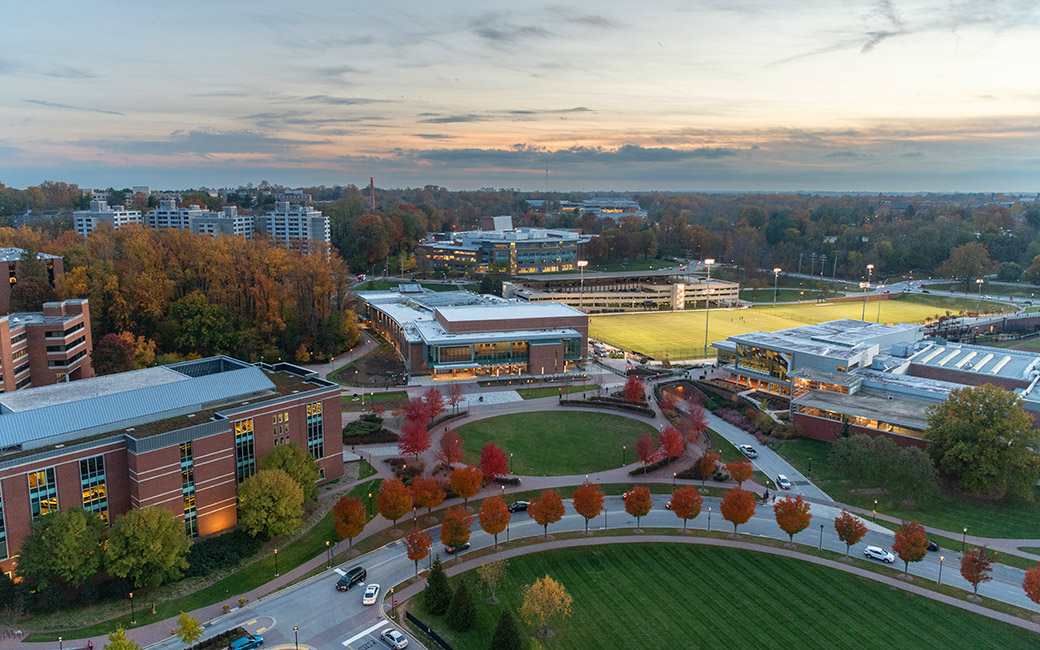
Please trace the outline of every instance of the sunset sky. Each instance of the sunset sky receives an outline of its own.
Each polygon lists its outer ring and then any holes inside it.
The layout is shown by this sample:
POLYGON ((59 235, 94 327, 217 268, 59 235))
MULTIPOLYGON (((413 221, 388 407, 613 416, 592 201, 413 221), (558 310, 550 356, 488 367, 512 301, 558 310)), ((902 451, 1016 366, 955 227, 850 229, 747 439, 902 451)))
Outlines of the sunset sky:
POLYGON ((924 2, 824 0, 520 3, 449 1, 210 2, 6 2, 0 53, 0 182, 17 187, 58 179, 86 186, 221 187, 262 180, 289 185, 366 183, 371 175, 381 187, 442 185, 452 189, 507 187, 529 190, 550 190, 692 190, 1040 191, 1040 4, 1034 0, 924 2))

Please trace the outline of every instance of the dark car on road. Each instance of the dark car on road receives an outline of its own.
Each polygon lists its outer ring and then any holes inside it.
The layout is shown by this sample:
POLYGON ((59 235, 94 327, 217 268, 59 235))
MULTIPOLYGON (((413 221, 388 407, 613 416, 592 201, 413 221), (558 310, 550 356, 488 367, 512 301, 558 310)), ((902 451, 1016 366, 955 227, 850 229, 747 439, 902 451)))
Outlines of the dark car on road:
POLYGON ((459 547, 447 546, 447 544, 444 548, 445 552, 449 554, 455 554, 459 552, 467 550, 471 547, 469 542, 466 542, 459 547))
POLYGON ((336 585, 337 590, 342 591, 347 591, 352 587, 364 581, 367 577, 367 571, 363 567, 357 566, 348 570, 340 579, 336 585))
POLYGON ((932 552, 940 550, 939 544, 933 540, 928 539, 928 543, 927 550, 932 552))
POLYGON ((529 505, 529 501, 518 501, 508 505, 508 511, 511 513, 519 512, 523 511, 527 511, 529 505))
POLYGON ((237 639, 227 646, 227 650, 250 650, 263 645, 263 637, 259 635, 248 635, 237 639))

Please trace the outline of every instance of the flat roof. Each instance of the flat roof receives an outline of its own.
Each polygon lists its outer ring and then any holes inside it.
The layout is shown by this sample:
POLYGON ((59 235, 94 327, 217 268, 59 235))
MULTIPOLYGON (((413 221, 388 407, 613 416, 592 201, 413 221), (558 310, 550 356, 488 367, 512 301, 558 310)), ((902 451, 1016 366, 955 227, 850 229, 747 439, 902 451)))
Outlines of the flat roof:
POLYGON ((806 379, 812 381, 848 387, 861 383, 863 381, 855 374, 833 372, 808 368, 800 368, 789 373, 789 377, 806 379))
POLYGON ((511 303, 511 304, 458 307, 438 307, 437 311, 447 322, 465 322, 499 320, 586 316, 583 312, 561 303, 511 303))
POLYGON ((1040 374, 1040 355, 1023 351, 952 343, 935 345, 914 355, 910 360, 911 365, 950 370, 980 375, 984 377, 998 377, 1028 382, 1040 374))
POLYGON ((852 395, 828 391, 812 391, 793 400, 793 404, 872 419, 876 419, 898 425, 921 430, 927 429, 927 409, 937 402, 898 395, 893 395, 867 390, 861 390, 852 395))
POLYGON ((190 380, 188 376, 165 367, 154 367, 127 372, 101 376, 70 382, 31 388, 0 394, 0 412, 18 412, 124 392, 131 390, 159 386, 174 382, 190 380))
POLYGON ((731 336, 729 340, 742 344, 817 355, 835 358, 850 358, 875 345, 880 345, 879 339, 902 333, 915 333, 921 330, 920 326, 908 324, 883 325, 850 319, 837 320, 772 332, 763 332, 759 331, 731 336))
MULTIPOLYGON (((0 248, 0 261, 8 262, 15 261, 19 261, 23 258, 27 251, 23 249, 15 247, 8 247, 4 248, 0 248)), ((60 256, 39 252, 37 255, 37 259, 43 260, 50 259, 60 259, 60 256)))

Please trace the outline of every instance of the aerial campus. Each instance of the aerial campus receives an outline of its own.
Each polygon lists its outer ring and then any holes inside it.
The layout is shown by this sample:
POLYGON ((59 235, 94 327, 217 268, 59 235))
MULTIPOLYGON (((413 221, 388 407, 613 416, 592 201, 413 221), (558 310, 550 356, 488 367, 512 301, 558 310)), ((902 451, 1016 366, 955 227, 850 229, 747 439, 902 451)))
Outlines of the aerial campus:
POLYGON ((467 0, 439 7, 402 1, 360 8, 320 0, 308 6, 219 4, 184 27, 185 7, 137 7, 133 12, 27 5, 4 10, 10 29, 0 54, 0 266, 9 276, 0 286, 0 650, 253 650, 688 648, 1032 648, 1040 644, 1040 198, 1036 185, 1037 82, 1012 73, 1040 39, 1040 9, 996 2, 984 14, 924 0, 874 4, 625 6, 586 2, 496 10, 467 0))

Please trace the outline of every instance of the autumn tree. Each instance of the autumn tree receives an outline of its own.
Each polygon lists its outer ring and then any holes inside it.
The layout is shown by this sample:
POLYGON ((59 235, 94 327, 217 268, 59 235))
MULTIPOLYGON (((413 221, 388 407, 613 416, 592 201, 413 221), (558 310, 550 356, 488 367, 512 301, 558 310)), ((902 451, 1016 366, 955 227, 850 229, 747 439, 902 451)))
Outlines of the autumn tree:
POLYGON ((431 445, 431 436, 426 421, 420 420, 406 419, 402 428, 402 433, 398 440, 398 449, 402 455, 407 454, 414 454, 417 460, 419 455, 429 449, 431 445))
POLYGON ((700 514, 703 504, 703 499, 695 488, 688 486, 677 488, 673 493, 670 502, 670 508, 675 515, 683 520, 683 528, 686 529, 687 521, 696 518, 700 514))
POLYGON ((423 591, 423 601, 426 611, 433 615, 443 615, 451 604, 452 592, 439 555, 434 558, 430 572, 427 578, 426 586, 423 591))
POLYGON ((457 383, 452 385, 448 392, 446 399, 447 403, 451 406, 456 415, 458 412, 458 406, 463 400, 463 395, 461 386, 457 383))
POLYGON ((455 506, 447 509, 445 513, 441 528, 440 539, 443 544, 450 547, 459 548, 469 541, 473 521, 473 517, 467 513, 459 506, 455 506))
POLYGON ((850 547, 856 544, 865 536, 867 529, 861 519, 843 509, 840 515, 835 518, 834 526, 839 540, 846 544, 846 557, 848 557, 850 547))
POLYGON ((674 427, 668 426, 660 432, 658 436, 659 444, 666 457, 670 459, 674 459, 680 457, 685 450, 686 442, 681 432, 674 427))
POLYGON ((692 444, 697 442, 702 432, 707 429, 707 410, 699 403, 692 399, 686 401, 686 406, 680 421, 681 426, 688 443, 692 444))
POLYGON ((203 625, 194 617, 182 611, 178 618, 176 627, 174 628, 175 634, 181 641, 189 646, 192 646, 201 639, 205 631, 203 625))
POLYGON ((716 471, 720 458, 718 455, 710 451, 705 451, 698 460, 697 464, 698 472, 701 478, 703 486, 707 478, 711 476, 716 471))
POLYGON ((904 520, 900 528, 895 533, 895 538, 892 549, 900 559, 904 560, 904 574, 908 573, 909 562, 917 562, 923 560, 927 554, 928 540, 924 529, 919 523, 904 520))
POLYGON ((984 545, 982 548, 967 551, 962 554, 960 570, 961 576, 973 586, 974 593, 977 597, 978 588, 981 583, 992 581, 991 571, 994 558, 984 545))
POLYGON ((10 308, 12 312, 37 312, 42 311, 42 304, 56 300, 54 288, 48 280, 42 277, 22 277, 17 283, 11 287, 10 298, 10 308))
POLYGON ((377 508, 384 518, 393 521, 396 528, 396 521, 405 515, 413 506, 411 491, 402 481, 396 478, 392 478, 382 481, 377 497, 377 508))
POLYGON ((645 390, 644 384, 638 375, 629 375, 623 389, 623 397, 626 402, 635 403, 640 403, 644 400, 645 390))
POLYGON ((405 419, 423 423, 427 426, 431 419, 426 401, 420 397, 416 397, 410 399, 405 405, 405 419))
POLYGON ((94 514, 78 507, 60 512, 47 514, 33 522, 32 532, 22 543, 16 573, 32 590, 43 590, 54 588, 78 588, 97 575, 101 568, 104 522, 94 514))
POLYGON ((734 524, 734 533, 736 533, 738 525, 746 523, 753 515, 756 509, 757 498, 754 494, 737 486, 726 492, 720 504, 720 509, 724 519, 734 524))
POLYGON ((573 506, 576 512, 585 519, 585 532, 588 533, 588 528, 589 520, 599 515, 603 509, 604 495, 600 490, 598 486, 590 483, 584 483, 576 489, 573 495, 573 506))
POLYGON ((481 489, 483 478, 483 474, 481 470, 473 465, 455 468, 452 472, 449 480, 451 489, 455 494, 464 499, 464 503, 468 504, 468 498, 475 496, 481 489))
POLYGON ((108 643, 103 646, 104 650, 141 650, 139 645, 134 640, 130 639, 126 636, 126 630, 120 627, 108 635, 108 643))
POLYGON ((560 520, 564 514, 564 506, 562 500, 557 492, 553 490, 543 490, 540 494, 539 498, 530 502, 528 508, 529 516, 536 521, 539 525, 543 525, 544 535, 548 537, 547 526, 560 520))
POLYGON ((725 469, 732 479, 738 483, 741 487, 743 482, 751 478, 753 471, 753 467, 751 463, 745 460, 738 459, 725 464, 725 469))
POLYGON ((116 333, 108 333, 96 342, 91 355, 91 363, 96 375, 102 375, 126 372, 134 369, 135 348, 133 343, 116 333))
POLYGON ((439 449, 436 457, 437 461, 449 467, 464 461, 464 454, 461 437, 455 429, 450 429, 441 436, 439 443, 439 449))
POLYGON ((523 586, 522 595, 522 605, 520 611, 521 616, 532 626, 537 625, 540 629, 539 635, 544 638, 551 634, 550 627, 551 620, 555 616, 570 617, 573 598, 568 594, 563 585, 546 575, 530 585, 523 586))
POLYGON ((504 451, 492 442, 487 442, 482 448, 480 458, 480 467, 483 474, 484 480, 489 481, 508 474, 509 466, 508 459, 504 451))
POLYGON ((444 403, 444 399, 439 389, 435 387, 430 387, 423 395, 422 399, 426 409, 427 416, 430 422, 437 419, 445 410, 444 403))
POLYGON ((303 492, 305 503, 316 500, 318 491, 317 482, 320 478, 320 470, 313 456, 306 452, 295 443, 277 445, 260 459, 260 468, 265 469, 279 469, 283 471, 299 484, 303 492))
POLYGON ((187 555, 192 543, 185 533, 183 521, 167 509, 157 506, 132 509, 116 519, 110 530, 105 548, 106 569, 110 574, 127 579, 136 587, 157 587, 167 582, 178 579, 188 567, 187 555))
POLYGON ((444 501, 446 494, 439 481, 431 477, 416 476, 412 481, 410 487, 414 506, 418 508, 426 507, 429 515, 433 508, 437 507, 444 501))
POLYGON ((504 530, 505 530, 511 518, 511 514, 508 510, 508 508, 501 496, 495 496, 487 498, 483 502, 479 517, 480 526, 485 532, 494 536, 495 545, 497 548, 497 535, 504 530))
POLYGON ((642 486, 638 486, 629 491, 627 499, 624 502, 626 512, 630 515, 637 518, 637 528, 639 528, 641 521, 641 517, 647 515, 651 510, 653 505, 649 488, 642 486))
POLYGON ((333 508, 333 514, 335 530, 340 539, 347 539, 350 551, 352 551, 352 540, 364 530, 368 520, 366 507, 358 498, 344 496, 337 501, 333 508))
POLYGON ((1035 567, 1028 569, 1025 574, 1022 586, 1028 598, 1035 603, 1040 604, 1040 562, 1035 567))
POLYGON ((948 259, 941 264, 936 271, 940 276, 963 279, 965 283, 965 292, 969 290, 970 280, 981 277, 995 269, 996 264, 990 259, 986 246, 982 243, 973 241, 951 249, 948 259))
POLYGON ((489 595, 488 602, 497 604, 498 600, 496 594, 497 585, 503 576, 508 562, 504 559, 499 559, 481 564, 477 569, 477 573, 481 580, 487 587, 489 591, 489 595))
POLYGON ((773 507, 776 520, 779 527, 789 535, 789 541, 793 544, 793 535, 804 530, 809 526, 811 517, 809 504, 799 495, 793 499, 789 494, 784 499, 777 501, 773 507))
POLYGON ((645 465, 649 465, 652 461, 657 448, 655 442, 650 434, 644 434, 637 439, 635 443, 635 451, 638 458, 645 465))
POLYGON ((404 543, 406 551, 407 557, 415 563, 415 575, 418 576, 418 565, 419 561, 427 557, 429 554, 432 543, 432 537, 426 532, 415 527, 404 539, 404 543))
POLYGON ((241 528, 252 536, 274 536, 290 534, 298 530, 302 523, 303 511, 303 490, 296 481, 282 470, 260 470, 239 485, 238 514, 238 523, 241 528))

